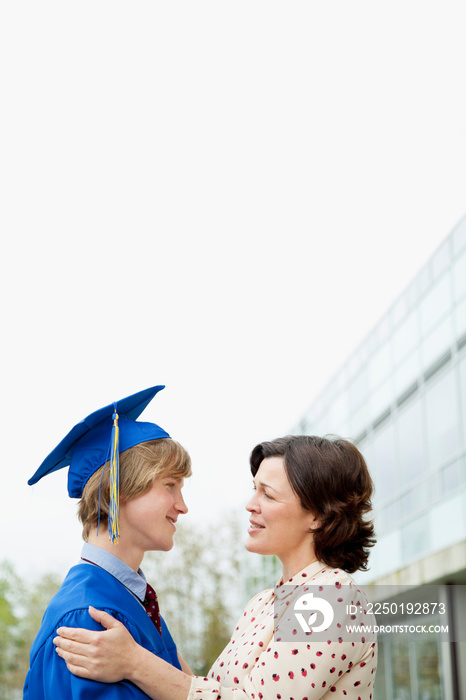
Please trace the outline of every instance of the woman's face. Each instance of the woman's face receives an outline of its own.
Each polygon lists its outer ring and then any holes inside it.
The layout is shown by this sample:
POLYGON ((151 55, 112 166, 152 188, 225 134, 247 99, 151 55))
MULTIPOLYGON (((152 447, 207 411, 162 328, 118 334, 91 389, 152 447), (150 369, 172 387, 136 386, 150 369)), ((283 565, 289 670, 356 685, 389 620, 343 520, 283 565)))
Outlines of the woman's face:
POLYGON ((304 510, 298 497, 293 491, 285 471, 284 458, 277 456, 267 458, 262 461, 254 479, 254 494, 245 507, 250 513, 250 523, 245 547, 249 551, 265 555, 275 555, 290 568, 299 571, 314 560, 313 538, 312 529, 320 524, 313 514, 304 510))

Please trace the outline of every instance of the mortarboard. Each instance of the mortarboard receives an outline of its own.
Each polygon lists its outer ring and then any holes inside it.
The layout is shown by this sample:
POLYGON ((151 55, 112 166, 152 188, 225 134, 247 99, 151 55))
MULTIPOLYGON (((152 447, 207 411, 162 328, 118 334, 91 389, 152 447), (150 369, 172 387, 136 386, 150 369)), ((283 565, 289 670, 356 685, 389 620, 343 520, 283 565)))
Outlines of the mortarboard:
POLYGON ((118 509, 119 453, 141 443, 160 438, 170 438, 169 434, 156 424, 135 421, 159 391, 163 389, 165 385, 158 385, 139 392, 102 408, 92 413, 76 425, 72 429, 45 459, 35 473, 28 481, 28 485, 33 485, 46 475, 65 467, 69 466, 68 477, 68 492, 70 497, 80 498, 88 478, 110 459, 111 481, 109 528, 112 541, 118 539, 118 509))

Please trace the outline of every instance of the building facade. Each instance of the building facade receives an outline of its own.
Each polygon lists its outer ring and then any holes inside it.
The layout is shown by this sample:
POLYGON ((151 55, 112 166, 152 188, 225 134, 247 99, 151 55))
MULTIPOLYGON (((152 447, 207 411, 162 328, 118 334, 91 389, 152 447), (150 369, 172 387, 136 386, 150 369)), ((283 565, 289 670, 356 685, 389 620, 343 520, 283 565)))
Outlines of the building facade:
MULTIPOLYGON (((466 628, 466 430, 466 217, 451 233, 314 402, 296 427, 295 432, 320 435, 335 433, 355 441, 365 457, 375 481, 374 513, 378 541, 371 556, 370 571, 358 578, 362 583, 417 587, 436 584, 439 598, 447 601, 450 624, 466 628)), ((414 642, 401 636, 385 635, 380 638, 381 648, 375 700, 455 700, 466 695, 466 644, 452 644, 432 639, 414 642)))

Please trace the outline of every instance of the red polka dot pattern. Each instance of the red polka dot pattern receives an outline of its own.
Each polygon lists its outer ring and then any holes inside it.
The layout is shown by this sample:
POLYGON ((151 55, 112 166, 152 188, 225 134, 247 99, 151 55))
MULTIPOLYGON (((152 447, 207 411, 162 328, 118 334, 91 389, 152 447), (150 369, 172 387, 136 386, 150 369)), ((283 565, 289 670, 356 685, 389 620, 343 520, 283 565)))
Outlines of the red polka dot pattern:
MULTIPOLYGON (((209 672, 209 680, 193 677, 188 700, 317 700, 345 698, 349 700, 372 700, 377 658, 377 644, 371 639, 350 642, 341 640, 321 643, 313 643, 280 641, 280 621, 293 599, 288 599, 294 584, 298 594, 302 586, 324 587, 333 584, 338 590, 351 585, 357 605, 361 594, 352 578, 343 571, 330 569, 316 561, 285 584, 281 581, 275 588, 260 593, 250 601, 237 624, 229 643, 209 672), (283 611, 277 615, 277 599, 280 603, 278 609, 283 611)), ((352 621, 348 615, 348 625, 352 621)))

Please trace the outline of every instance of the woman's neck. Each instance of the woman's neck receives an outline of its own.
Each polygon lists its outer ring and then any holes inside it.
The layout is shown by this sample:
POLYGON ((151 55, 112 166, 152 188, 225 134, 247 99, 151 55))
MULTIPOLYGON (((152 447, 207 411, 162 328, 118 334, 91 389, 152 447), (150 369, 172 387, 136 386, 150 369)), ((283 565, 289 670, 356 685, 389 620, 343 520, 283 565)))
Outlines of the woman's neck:
POLYGON ((313 552, 311 556, 303 557, 298 558, 292 561, 286 560, 281 559, 282 565, 282 578, 281 580, 283 584, 288 581, 305 568, 318 561, 313 552))

